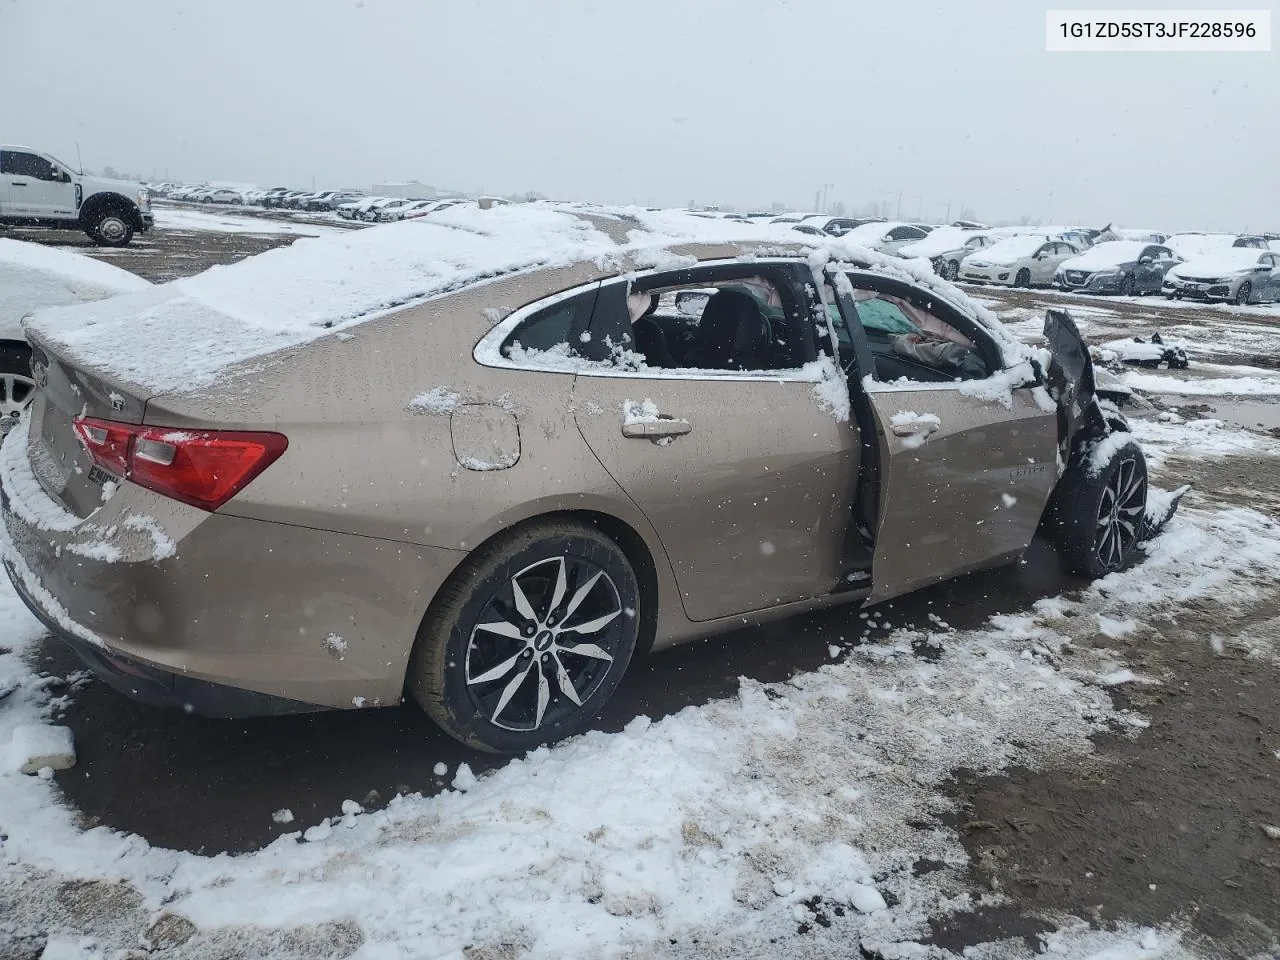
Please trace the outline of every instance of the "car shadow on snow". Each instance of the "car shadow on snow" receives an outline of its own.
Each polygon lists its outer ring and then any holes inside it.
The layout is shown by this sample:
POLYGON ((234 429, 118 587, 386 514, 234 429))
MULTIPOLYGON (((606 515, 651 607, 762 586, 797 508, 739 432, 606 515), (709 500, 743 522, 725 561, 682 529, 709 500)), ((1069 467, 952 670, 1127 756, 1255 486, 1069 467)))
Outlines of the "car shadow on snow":
MULTIPOLYGON (((257 850, 278 836, 338 815, 344 799, 379 808, 397 794, 436 794, 447 788, 461 762, 478 774, 503 766, 507 759, 471 751, 438 730, 416 706, 243 720, 207 720, 135 704, 99 682, 76 690, 62 720, 75 733, 78 765, 57 775, 58 783, 87 826, 103 825, 140 835, 154 845, 208 854, 257 850), (271 815, 282 808, 293 812, 294 822, 277 825, 271 815), (441 762, 449 769, 443 777, 433 771, 441 762)), ((1081 584, 1063 573, 1052 546, 1037 539, 1021 564, 928 588, 870 609, 866 620, 855 607, 843 607, 744 629, 636 660, 596 727, 615 732, 641 714, 657 720, 689 706, 735 695, 740 677, 774 683, 832 661, 831 645, 845 649, 886 636, 890 627, 932 627, 931 615, 958 629, 976 627, 993 614, 1023 609, 1036 600, 1081 584)), ((43 646, 38 667, 51 674, 65 675, 79 669, 78 660, 52 637, 43 646)), ((921 647, 918 656, 936 656, 938 648, 921 647)))

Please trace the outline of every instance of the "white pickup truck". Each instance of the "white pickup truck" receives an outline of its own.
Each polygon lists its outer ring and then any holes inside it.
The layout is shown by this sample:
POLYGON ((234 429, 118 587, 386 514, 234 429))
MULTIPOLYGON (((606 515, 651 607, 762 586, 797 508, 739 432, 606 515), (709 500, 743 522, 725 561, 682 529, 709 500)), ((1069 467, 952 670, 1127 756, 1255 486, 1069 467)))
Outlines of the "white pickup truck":
POLYGON ((118 247, 127 245, 136 233, 147 231, 154 223, 148 192, 142 184, 87 176, 45 153, 21 146, 0 145, 0 225, 39 226, 83 230, 97 245, 118 247))

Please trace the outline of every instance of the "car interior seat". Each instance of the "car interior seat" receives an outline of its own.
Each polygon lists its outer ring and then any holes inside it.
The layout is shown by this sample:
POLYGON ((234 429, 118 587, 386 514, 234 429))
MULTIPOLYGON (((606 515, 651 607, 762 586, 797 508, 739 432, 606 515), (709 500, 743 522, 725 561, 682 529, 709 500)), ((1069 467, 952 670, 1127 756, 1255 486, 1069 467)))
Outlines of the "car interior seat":
POLYGON ((767 350, 770 336, 768 323, 754 298, 742 292, 731 290, 719 290, 708 301, 702 313, 697 330, 696 345, 686 358, 687 366, 709 369, 768 369, 767 350))

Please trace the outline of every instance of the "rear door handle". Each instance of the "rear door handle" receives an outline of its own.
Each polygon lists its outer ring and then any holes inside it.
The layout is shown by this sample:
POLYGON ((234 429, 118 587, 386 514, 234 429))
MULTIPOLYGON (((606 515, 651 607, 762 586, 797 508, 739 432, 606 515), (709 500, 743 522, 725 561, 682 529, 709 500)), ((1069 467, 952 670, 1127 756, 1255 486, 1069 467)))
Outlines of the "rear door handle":
POLYGON ((649 420, 622 424, 622 435, 627 438, 652 439, 668 438, 689 434, 692 429, 691 424, 686 420, 661 416, 656 420, 649 420))
POLYGON ((27 182, 23 181, 10 181, 11 185, 16 186, 28 186, 27 182))

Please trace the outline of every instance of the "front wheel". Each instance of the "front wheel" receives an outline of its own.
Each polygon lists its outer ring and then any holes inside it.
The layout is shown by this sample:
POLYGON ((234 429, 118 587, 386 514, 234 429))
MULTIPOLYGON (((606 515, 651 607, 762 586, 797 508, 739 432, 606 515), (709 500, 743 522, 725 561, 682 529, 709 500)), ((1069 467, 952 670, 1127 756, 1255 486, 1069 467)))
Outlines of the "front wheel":
POLYGON ((1136 284, 1133 275, 1126 275, 1122 280, 1119 289, 1119 295, 1127 297, 1131 297, 1135 295, 1136 284))
POLYGON ((639 585, 631 564, 616 543, 592 526, 573 521, 538 522, 492 542, 469 558, 442 589, 420 628, 407 679, 408 688, 427 713, 450 735, 473 747, 497 753, 517 753, 584 731, 616 689, 635 650, 639 632, 639 585))
POLYGON ((1144 532, 1148 480, 1145 458, 1139 445, 1127 433, 1113 432, 1105 438, 1085 444, 1063 477, 1057 504, 1057 544, 1066 565, 1072 572, 1092 578, 1098 578, 1121 569, 1129 562, 1144 532))
POLYGON ((1252 292, 1251 282, 1245 281, 1239 287, 1235 298, 1234 303, 1238 305, 1247 305, 1250 300, 1252 292))
POLYGON ((119 210, 110 210, 101 214, 85 233, 98 245, 108 247, 123 247, 130 243, 134 234, 134 227, 130 219, 119 210))
POLYGON ((1015 286, 1024 288, 1030 286, 1031 278, 1029 269, 1023 268, 1018 271, 1013 282, 1015 286))

